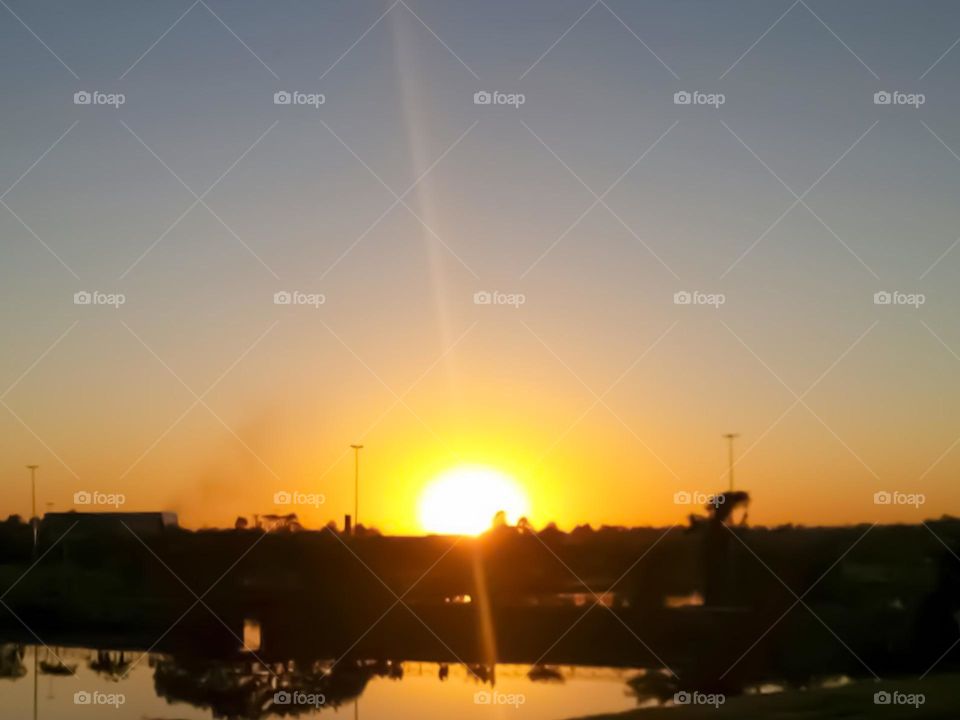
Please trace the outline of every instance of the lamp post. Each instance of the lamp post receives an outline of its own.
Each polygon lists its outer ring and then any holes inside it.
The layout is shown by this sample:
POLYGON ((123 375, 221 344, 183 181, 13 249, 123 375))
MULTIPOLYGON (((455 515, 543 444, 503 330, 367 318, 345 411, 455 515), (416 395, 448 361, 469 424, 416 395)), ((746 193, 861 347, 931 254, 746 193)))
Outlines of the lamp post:
POLYGON ((731 492, 734 490, 734 457, 733 442, 735 438, 739 437, 739 433, 728 433, 721 436, 728 440, 728 458, 729 488, 731 492))
POLYGON ((33 531, 33 547, 34 553, 36 552, 37 540, 36 500, 36 471, 40 465, 32 464, 25 467, 30 470, 31 482, 32 505, 31 516, 31 523, 33 531))
POLYGON ((355 459, 355 501, 354 524, 354 532, 359 524, 358 507, 359 509, 359 451, 365 447, 361 444, 352 444, 350 447, 354 449, 355 459))

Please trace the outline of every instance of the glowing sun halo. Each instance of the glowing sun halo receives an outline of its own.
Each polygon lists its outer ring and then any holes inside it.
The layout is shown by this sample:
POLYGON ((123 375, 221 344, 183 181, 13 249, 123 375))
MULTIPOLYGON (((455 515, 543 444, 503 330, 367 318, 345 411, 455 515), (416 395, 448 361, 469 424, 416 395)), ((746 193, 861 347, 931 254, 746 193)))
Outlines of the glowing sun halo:
POLYGON ((508 522, 513 523, 529 512, 529 502, 523 490, 515 480, 495 469, 475 466, 453 468, 441 474, 424 490, 419 502, 419 522, 426 532, 445 534, 477 535, 490 528, 493 517, 499 511, 505 511, 508 522))

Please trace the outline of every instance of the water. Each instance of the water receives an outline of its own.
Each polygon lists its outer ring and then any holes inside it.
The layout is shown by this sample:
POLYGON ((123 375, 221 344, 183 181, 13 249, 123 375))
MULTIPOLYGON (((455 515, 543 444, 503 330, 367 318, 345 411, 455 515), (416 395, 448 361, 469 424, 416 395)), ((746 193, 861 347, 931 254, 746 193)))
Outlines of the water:
MULTIPOLYGON (((528 678, 529 666, 497 665, 495 685, 478 681, 464 665, 449 665, 446 679, 440 679, 441 664, 422 662, 394 663, 363 676, 359 697, 325 698, 329 705, 315 709, 302 706, 264 709, 256 702, 235 715, 217 714, 205 703, 214 697, 223 711, 238 687, 262 686, 260 697, 273 699, 278 684, 290 675, 278 666, 282 679, 257 664, 209 663, 191 673, 191 663, 160 654, 124 653, 123 660, 133 668, 122 667, 114 679, 89 667, 97 661, 96 650, 76 648, 54 648, 55 656, 42 647, 24 647, 21 666, 11 671, 11 662, 5 662, 5 671, 21 677, 0 679, 0 706, 3 717, 55 720, 114 717, 153 720, 196 720, 220 717, 265 718, 282 716, 282 711, 302 717, 354 717, 374 719, 435 720, 512 717, 534 720, 554 720, 636 708, 638 703, 625 683, 639 671, 575 666, 551 668, 560 678, 537 682, 528 678), (43 673, 44 660, 48 669, 57 665, 57 656, 68 666, 76 666, 74 675, 52 675, 43 673), (193 692, 203 699, 190 695, 192 703, 182 699, 193 692)), ((121 659, 116 653, 110 654, 113 661, 121 659)), ((304 701, 310 688, 303 688, 304 701)))

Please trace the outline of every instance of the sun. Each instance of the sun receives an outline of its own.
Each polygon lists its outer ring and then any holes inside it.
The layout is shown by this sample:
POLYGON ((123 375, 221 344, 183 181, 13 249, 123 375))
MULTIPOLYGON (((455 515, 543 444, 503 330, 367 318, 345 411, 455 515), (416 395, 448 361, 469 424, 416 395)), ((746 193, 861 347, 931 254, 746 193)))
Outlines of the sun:
POLYGON ((496 469, 480 466, 461 466, 446 471, 440 475, 424 490, 419 503, 419 521, 424 531, 441 534, 477 535, 490 528, 494 515, 501 510, 505 512, 508 522, 513 523, 529 513, 529 502, 521 486, 512 478, 496 469))

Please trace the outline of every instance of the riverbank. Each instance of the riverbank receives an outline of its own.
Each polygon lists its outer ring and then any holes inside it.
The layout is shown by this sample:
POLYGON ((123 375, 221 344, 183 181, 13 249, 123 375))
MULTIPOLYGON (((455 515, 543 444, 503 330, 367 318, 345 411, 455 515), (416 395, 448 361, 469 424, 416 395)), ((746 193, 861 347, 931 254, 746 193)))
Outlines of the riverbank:
POLYGON ((954 720, 960 716, 960 695, 956 692, 960 683, 960 674, 943 674, 920 679, 885 680, 881 682, 859 682, 835 688, 820 688, 807 691, 790 691, 766 695, 750 695, 730 698, 718 708, 711 705, 691 705, 632 710, 624 713, 583 717, 576 720, 722 720, 727 718, 741 720, 831 720, 888 719, 908 717, 914 720, 954 720), (919 706, 898 704, 875 704, 873 695, 878 692, 895 693, 922 696, 923 702, 919 706))

